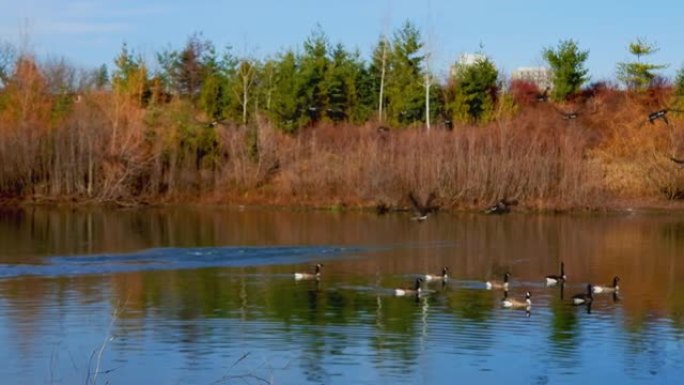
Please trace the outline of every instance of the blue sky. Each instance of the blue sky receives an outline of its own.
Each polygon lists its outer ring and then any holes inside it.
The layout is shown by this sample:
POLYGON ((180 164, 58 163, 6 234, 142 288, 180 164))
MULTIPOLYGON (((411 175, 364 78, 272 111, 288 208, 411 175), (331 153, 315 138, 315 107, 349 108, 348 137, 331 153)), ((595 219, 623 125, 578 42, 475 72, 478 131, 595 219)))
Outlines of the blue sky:
POLYGON ((592 80, 613 79, 617 62, 631 60, 626 48, 630 41, 640 37, 656 43, 661 50, 649 59, 655 63, 670 64, 664 74, 670 76, 684 64, 684 0, 605 0, 561 2, 546 0, 513 1, 509 0, 458 1, 454 0, 301 0, 197 1, 69 0, 0 0, 0 40, 29 47, 40 56, 65 57, 76 66, 93 67, 103 64, 110 65, 124 42, 153 63, 155 53, 166 48, 181 48, 191 33, 200 32, 218 47, 231 45, 235 54, 262 57, 276 54, 287 48, 298 48, 318 23, 332 43, 340 42, 351 48, 358 48, 366 58, 382 32, 393 31, 407 19, 419 27, 432 48, 435 70, 443 74, 460 53, 478 51, 481 44, 500 69, 507 73, 518 67, 542 65, 541 51, 543 47, 556 45, 560 39, 571 38, 578 41, 581 48, 590 50, 588 66, 592 80))

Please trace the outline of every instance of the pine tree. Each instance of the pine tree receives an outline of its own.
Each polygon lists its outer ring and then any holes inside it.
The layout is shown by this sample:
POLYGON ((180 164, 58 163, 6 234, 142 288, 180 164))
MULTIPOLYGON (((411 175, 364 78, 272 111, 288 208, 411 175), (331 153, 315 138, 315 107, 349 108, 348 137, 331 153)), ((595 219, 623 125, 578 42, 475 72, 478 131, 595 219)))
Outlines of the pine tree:
POLYGON ((318 122, 322 118, 327 107, 327 96, 324 81, 330 63, 327 56, 329 49, 327 38, 319 26, 304 43, 304 53, 301 58, 297 86, 297 98, 299 107, 303 112, 300 118, 300 125, 307 125, 318 122))
POLYGON ((487 121, 492 118, 498 90, 498 71, 490 59, 486 58, 479 60, 472 64, 462 64, 456 66, 451 83, 453 90, 453 100, 450 104, 452 112, 452 120, 468 123, 487 121))
POLYGON ((630 43, 629 48, 630 53, 636 57, 636 62, 618 63, 618 67, 617 71, 619 80, 625 83, 628 88, 634 90, 643 90, 649 88, 657 75, 655 71, 666 68, 666 65, 660 65, 641 62, 642 56, 647 56, 656 53, 658 50, 657 46, 638 37, 635 41, 630 43))
POLYGON ((291 133, 295 132, 298 127, 301 112, 298 106, 297 95, 298 59, 291 49, 280 56, 279 60, 275 61, 274 69, 275 75, 275 80, 272 87, 269 115, 279 128, 286 132, 291 133))
POLYGON ((676 97, 680 98, 684 98, 684 66, 682 66, 676 73, 674 86, 675 92, 676 97))
POLYGON ((203 64, 203 75, 201 87, 199 92, 198 105, 210 120, 217 121, 227 118, 235 119, 238 114, 235 110, 236 98, 230 90, 231 85, 235 82, 236 73, 237 59, 231 54, 231 47, 226 47, 224 52, 219 59, 213 49, 206 55, 203 64))
POLYGON ((114 91, 118 94, 137 102, 139 106, 143 106, 147 101, 150 95, 148 80, 148 72, 147 67, 140 56, 129 51, 125 42, 121 51, 115 60, 115 69, 112 75, 112 86, 114 91))
POLYGON ((389 63, 389 69, 386 80, 387 84, 388 114, 388 119, 391 123, 405 126, 412 123, 422 121, 424 109, 423 67, 424 59, 420 52, 423 46, 419 30, 408 21, 395 33, 389 63))
POLYGON ((577 42, 570 40, 559 41, 557 48, 545 48, 542 55, 549 65, 552 71, 552 83, 553 85, 552 96, 554 100, 564 100, 569 96, 579 91, 582 85, 588 81, 588 71, 585 67, 585 63, 588 58, 589 51, 580 51, 577 42))

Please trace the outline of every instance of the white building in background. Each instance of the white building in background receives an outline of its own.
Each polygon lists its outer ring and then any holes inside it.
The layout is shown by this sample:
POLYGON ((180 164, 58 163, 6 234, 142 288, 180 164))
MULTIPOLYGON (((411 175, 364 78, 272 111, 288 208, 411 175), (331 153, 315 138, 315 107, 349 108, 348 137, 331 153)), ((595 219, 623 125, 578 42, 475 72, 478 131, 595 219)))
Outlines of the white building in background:
POLYGON ((467 66, 475 64, 479 61, 482 61, 487 59, 486 55, 477 53, 462 53, 459 57, 457 64, 457 65, 462 66, 467 66))
POLYGON ((455 65, 451 65, 451 76, 455 76, 458 70, 475 64, 480 61, 486 60, 487 56, 483 54, 477 53, 462 53, 459 57, 455 65))
POLYGON ((541 90, 549 89, 553 88, 552 81, 552 72, 549 68, 541 67, 519 67, 511 73, 511 81, 517 80, 526 81, 534 84, 541 90))

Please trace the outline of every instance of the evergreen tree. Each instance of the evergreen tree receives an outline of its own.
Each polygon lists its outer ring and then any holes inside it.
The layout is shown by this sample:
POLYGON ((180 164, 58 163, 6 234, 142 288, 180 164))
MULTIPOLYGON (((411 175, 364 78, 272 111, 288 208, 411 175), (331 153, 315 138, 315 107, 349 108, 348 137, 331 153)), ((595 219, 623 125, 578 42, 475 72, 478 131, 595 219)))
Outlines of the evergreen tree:
POLYGON ((498 72, 492 61, 488 58, 484 58, 472 64, 462 64, 456 66, 451 83, 453 90, 453 99, 451 103, 452 120, 470 123, 485 121, 492 119, 498 88, 498 72))
POLYGON ((125 42, 119 55, 115 60, 115 69, 112 75, 112 86, 114 91, 118 94, 129 98, 136 101, 141 106, 146 103, 150 95, 148 80, 148 70, 141 57, 136 55, 128 50, 125 42))
POLYGON ((680 98, 684 97, 684 66, 682 66, 677 72, 675 78, 675 82, 674 86, 675 90, 675 96, 679 98, 680 98))
POLYGON ((356 71, 359 69, 353 59, 340 43, 333 50, 330 65, 326 75, 324 88, 326 89, 328 105, 326 111, 326 116, 334 122, 348 121, 358 102, 356 90, 356 71))
POLYGON ((395 33, 391 54, 389 58, 389 69, 387 77, 388 120, 393 124, 406 125, 423 120, 424 111, 423 64, 425 58, 419 54, 423 45, 418 29, 414 25, 407 21, 400 30, 395 33))
POLYGON ((101 90, 105 88, 109 83, 109 77, 107 67, 104 63, 93 73, 93 81, 95 89, 101 90))
POLYGON ((279 128, 286 132, 291 133, 297 130, 301 112, 298 106, 297 95, 298 60, 292 49, 283 54, 275 64, 275 79, 271 93, 271 97, 269 115, 279 128))
POLYGON ((306 125, 314 123, 318 121, 322 118, 327 107, 327 93, 324 87, 324 80, 330 63, 327 56, 329 48, 329 44, 325 35, 319 27, 311 35, 304 44, 304 53, 301 58, 297 86, 297 94, 298 106, 303 112, 300 119, 299 125, 306 125))
POLYGON ((225 51, 221 57, 217 58, 213 50, 206 57, 204 63, 203 78, 198 101, 199 106, 209 118, 215 121, 222 120, 225 118, 235 118, 237 115, 232 107, 236 104, 235 98, 230 89, 231 85, 235 80, 237 61, 231 52, 231 47, 226 47, 225 51))
POLYGON ((356 94, 356 104, 350 109, 351 119, 354 123, 362 123, 367 121, 372 118, 378 105, 377 100, 378 95, 374 85, 373 77, 369 69, 360 57, 360 54, 357 50, 352 61, 354 80, 354 87, 356 94))
POLYGON ((553 73, 552 78, 553 87, 552 94, 553 99, 558 100, 563 100, 573 94, 578 92, 583 84, 589 80, 588 71, 585 67, 585 63, 589 55, 589 51, 580 51, 576 42, 572 40, 559 41, 557 48, 545 48, 542 55, 549 65, 553 73))
POLYGON ((202 85, 208 75, 211 75, 212 65, 215 64, 215 48, 211 42, 202 38, 201 34, 193 34, 188 39, 184 48, 180 51, 165 51, 158 54, 157 58, 163 73, 162 77, 167 82, 170 92, 193 101, 197 100, 201 92, 202 85))
POLYGON ((641 62, 642 57, 653 54, 658 51, 657 46, 644 40, 637 38, 637 40, 630 43, 629 48, 630 53, 636 57, 636 62, 618 63, 618 77, 629 89, 636 90, 644 90, 651 86, 653 81, 657 75, 655 71, 668 67, 665 65, 659 65, 641 62))

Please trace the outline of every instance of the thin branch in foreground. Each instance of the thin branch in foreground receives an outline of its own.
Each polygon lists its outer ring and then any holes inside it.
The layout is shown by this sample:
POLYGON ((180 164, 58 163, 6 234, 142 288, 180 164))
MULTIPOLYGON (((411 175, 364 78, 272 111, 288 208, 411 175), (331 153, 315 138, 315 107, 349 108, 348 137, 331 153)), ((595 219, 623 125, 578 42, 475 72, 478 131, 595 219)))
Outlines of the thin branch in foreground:
POLYGON ((97 385, 97 378, 99 374, 108 374, 121 367, 105 370, 100 370, 103 354, 109 342, 113 340, 112 331, 115 324, 123 310, 124 306, 125 305, 119 304, 112 313, 112 317, 109 325, 107 331, 105 338, 99 348, 94 349, 90 356, 87 376, 85 382, 86 385, 97 385), (91 370, 93 364, 93 360, 95 357, 95 369, 91 370))

